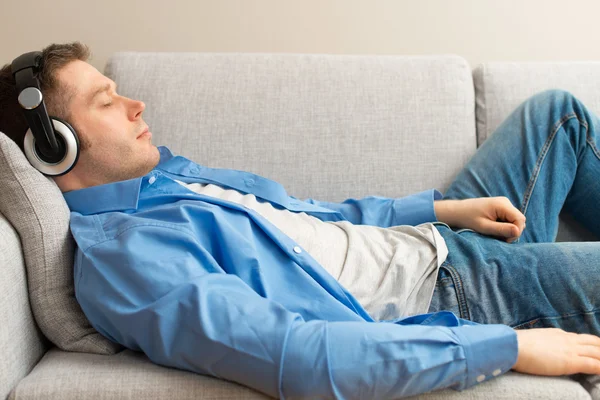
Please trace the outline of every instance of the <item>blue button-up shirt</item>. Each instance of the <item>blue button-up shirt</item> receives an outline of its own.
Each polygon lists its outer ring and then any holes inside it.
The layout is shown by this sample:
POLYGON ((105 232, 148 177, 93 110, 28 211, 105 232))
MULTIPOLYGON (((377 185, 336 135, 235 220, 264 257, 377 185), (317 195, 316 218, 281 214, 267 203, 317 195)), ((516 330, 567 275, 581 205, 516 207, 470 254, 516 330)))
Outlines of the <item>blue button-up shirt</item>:
POLYGON ((238 382, 274 397, 322 399, 392 399, 444 388, 462 390, 510 369, 517 360, 517 332, 504 324, 482 325, 459 318, 447 311, 418 315, 395 320, 374 321, 354 297, 302 248, 258 213, 238 203, 198 194, 175 182, 210 183, 252 194, 282 209, 306 213, 324 221, 342 221, 379 226, 412 225, 436 221, 433 202, 443 196, 435 189, 396 199, 373 196, 336 203, 290 197, 279 183, 254 174, 235 170, 206 168, 159 146, 160 162, 151 172, 142 177, 64 193, 71 212, 71 230, 77 244, 74 269, 75 296, 93 327, 108 339, 145 354, 155 363, 238 382))

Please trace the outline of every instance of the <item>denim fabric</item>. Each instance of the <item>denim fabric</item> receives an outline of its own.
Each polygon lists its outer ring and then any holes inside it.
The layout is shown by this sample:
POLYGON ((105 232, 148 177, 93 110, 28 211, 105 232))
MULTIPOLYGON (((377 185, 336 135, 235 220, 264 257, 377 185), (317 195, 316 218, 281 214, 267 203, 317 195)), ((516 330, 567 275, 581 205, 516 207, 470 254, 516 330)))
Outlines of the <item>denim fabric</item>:
POLYGON ((517 329, 528 328, 557 327, 567 331, 600 335, 600 242, 554 242, 558 229, 558 217, 562 208, 600 238, 600 214, 597 209, 600 198, 600 154, 597 148, 600 120, 570 93, 559 90, 549 90, 533 96, 520 105, 481 146, 446 192, 444 199, 461 199, 479 197, 506 196, 526 217, 526 227, 520 238, 511 244, 497 238, 480 234, 469 229, 455 230, 440 222, 435 223, 448 247, 449 255, 441 267, 429 312, 448 310, 465 319, 486 324, 505 324, 517 329))

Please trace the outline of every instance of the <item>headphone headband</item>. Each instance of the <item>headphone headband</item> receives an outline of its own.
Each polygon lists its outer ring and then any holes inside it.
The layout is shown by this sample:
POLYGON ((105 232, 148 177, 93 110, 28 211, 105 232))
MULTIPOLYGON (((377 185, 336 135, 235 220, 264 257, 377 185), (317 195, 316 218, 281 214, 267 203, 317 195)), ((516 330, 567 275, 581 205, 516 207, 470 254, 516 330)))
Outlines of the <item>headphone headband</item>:
POLYGON ((33 68, 37 74, 41 70, 42 58, 42 52, 35 51, 33 52, 26 53, 14 59, 11 65, 11 72, 14 74, 19 71, 28 68, 33 68))
POLYGON ((11 66, 11 70, 15 78, 16 86, 19 94, 18 99, 30 127, 38 145, 41 153, 49 158, 53 158, 57 156, 60 151, 50 119, 47 112, 40 86, 37 76, 41 69, 42 53, 38 51, 23 54, 14 60, 11 66))
POLYGON ((47 175, 56 176, 65 174, 73 168, 79 156, 79 143, 76 133, 68 123, 57 118, 50 118, 47 112, 38 76, 43 66, 43 54, 39 50, 22 54, 14 59, 11 65, 11 71, 15 79, 18 96, 18 101, 24 113, 29 129, 25 136, 24 145, 25 154, 32 165, 41 172, 47 175))

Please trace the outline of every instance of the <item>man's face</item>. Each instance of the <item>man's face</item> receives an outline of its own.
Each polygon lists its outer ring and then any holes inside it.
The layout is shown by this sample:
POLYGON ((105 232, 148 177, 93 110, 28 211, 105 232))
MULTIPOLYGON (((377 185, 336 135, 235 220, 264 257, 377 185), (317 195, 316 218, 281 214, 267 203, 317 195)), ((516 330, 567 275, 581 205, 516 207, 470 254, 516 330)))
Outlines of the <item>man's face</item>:
POLYGON ((158 164, 160 157, 157 147, 152 144, 151 132, 141 135, 148 127, 141 117, 146 105, 143 102, 120 96, 115 89, 115 83, 89 64, 78 60, 70 63, 60 69, 57 75, 60 85, 68 85, 73 89, 74 95, 69 105, 71 116, 69 122, 78 134, 82 149, 76 166, 66 175, 54 178, 63 192, 143 176, 149 172, 158 164))

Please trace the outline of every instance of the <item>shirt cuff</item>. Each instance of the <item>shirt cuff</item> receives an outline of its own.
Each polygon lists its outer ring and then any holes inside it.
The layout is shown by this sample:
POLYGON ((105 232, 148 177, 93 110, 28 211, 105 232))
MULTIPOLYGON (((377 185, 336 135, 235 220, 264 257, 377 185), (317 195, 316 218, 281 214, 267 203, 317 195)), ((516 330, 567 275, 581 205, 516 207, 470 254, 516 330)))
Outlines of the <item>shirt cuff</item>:
POLYGON ((394 204, 394 219, 391 226, 402 225, 410 225, 415 226, 424 223, 437 221, 437 217, 434 208, 434 201, 442 199, 442 193, 435 189, 430 189, 425 191, 401 198, 395 199, 394 204))
POLYGON ((463 384, 455 389, 461 391, 470 387, 494 378, 510 370, 516 364, 518 353, 518 343, 516 331, 512 328, 506 325, 500 324, 482 324, 480 325, 464 325, 459 327, 451 328, 458 338, 464 349, 467 365, 467 375, 463 384))

